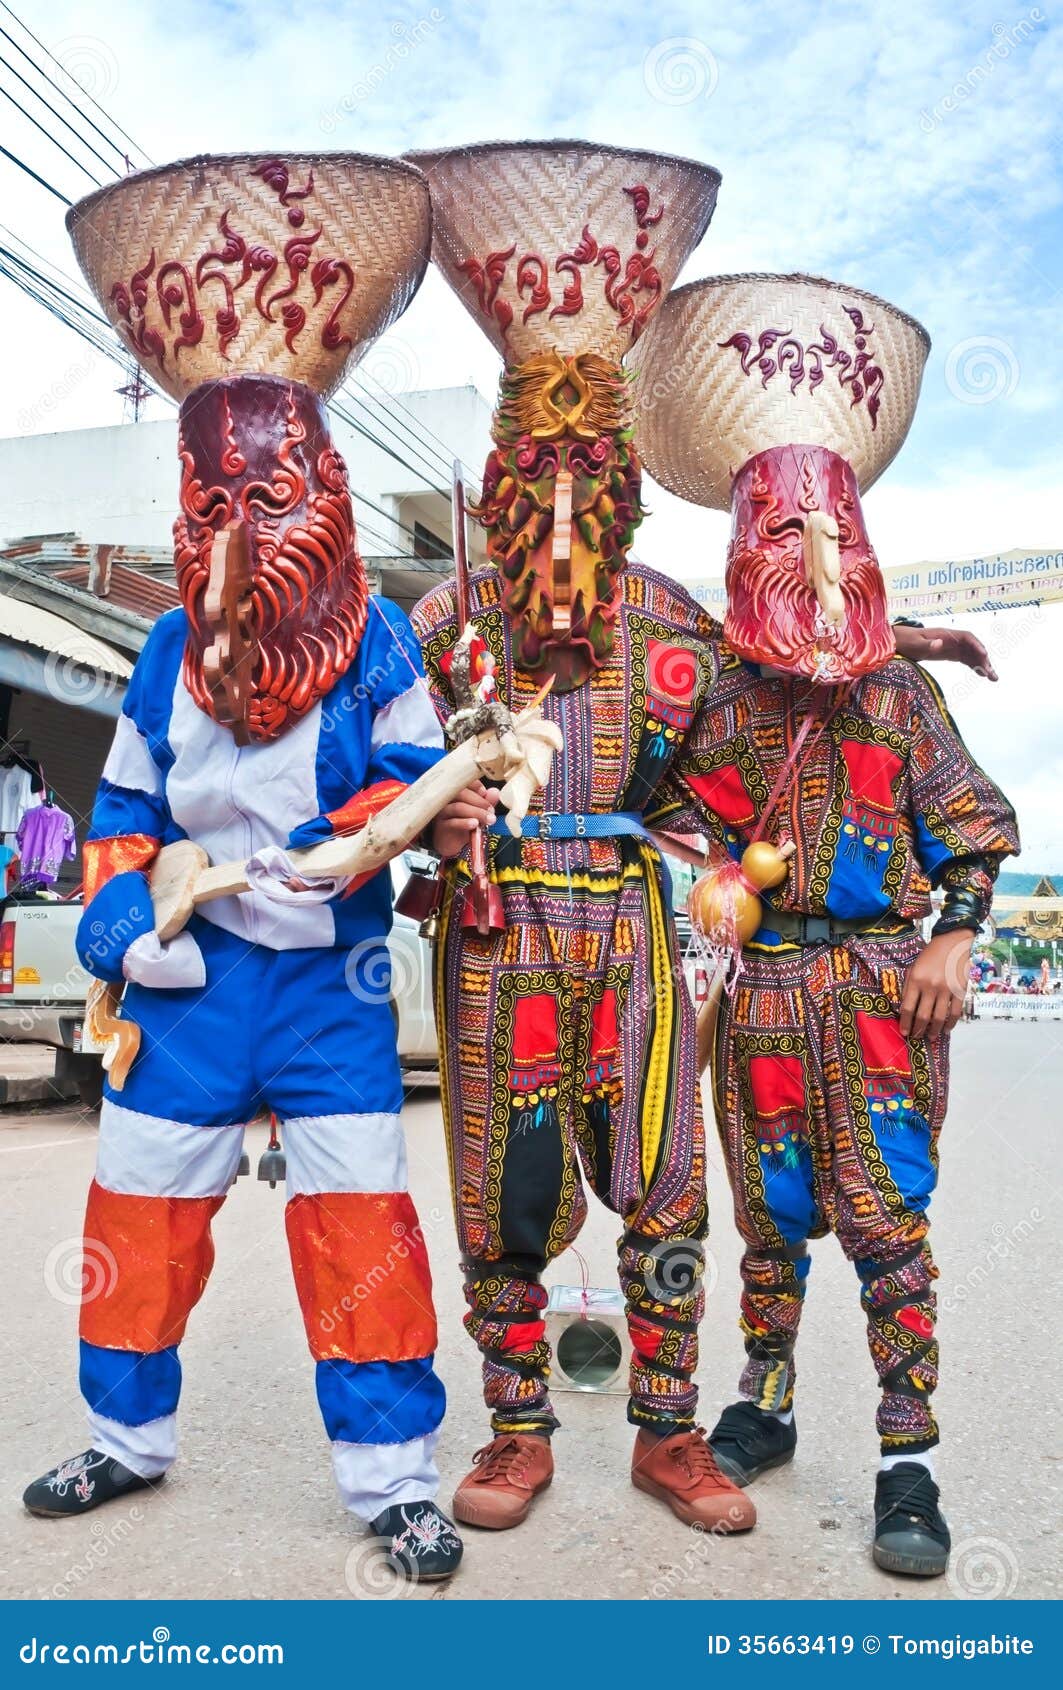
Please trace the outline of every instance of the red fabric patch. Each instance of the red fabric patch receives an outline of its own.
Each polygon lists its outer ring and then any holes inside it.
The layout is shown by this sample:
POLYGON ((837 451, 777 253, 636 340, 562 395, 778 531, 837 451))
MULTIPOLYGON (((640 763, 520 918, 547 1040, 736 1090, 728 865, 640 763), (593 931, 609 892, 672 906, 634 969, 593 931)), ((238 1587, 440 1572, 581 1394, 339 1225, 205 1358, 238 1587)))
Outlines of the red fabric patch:
POLYGON ((800 1057, 787 1055, 759 1055, 749 1058, 749 1075, 754 1104, 758 1116, 767 1121, 784 1114, 805 1111, 806 1099, 804 1068, 800 1057))
POLYGON ((628 1322, 629 1335, 632 1347, 639 1359, 648 1363, 656 1358, 661 1339, 661 1330, 633 1317, 629 1317, 628 1322))
POLYGON ((344 835, 358 833, 372 817, 384 809, 406 789, 406 785, 396 780, 387 780, 375 784, 349 798, 339 810, 325 813, 336 834, 344 835))
POLYGON ((559 1048, 556 998, 548 993, 541 993, 517 998, 515 1005, 511 1064, 515 1067, 527 1067, 556 1060, 559 1048))
POLYGON ((725 822, 733 826, 746 825, 755 819, 755 808, 745 787, 741 772, 737 765, 725 765, 709 774, 686 776, 688 783, 698 796, 725 822))
POLYGON ((615 1057, 619 1050, 619 1033, 617 1009, 617 992, 613 989, 607 989, 594 1009, 592 1015, 591 1042, 590 1055, 592 1060, 615 1057))
POLYGON ((90 1187, 84 1229, 85 1262, 79 1335, 98 1347, 155 1353, 181 1341, 190 1311, 201 1297, 215 1257, 209 1224, 224 1198, 149 1197, 111 1192, 94 1181, 90 1187))
POLYGON ((545 1335, 545 1321, 514 1324, 509 1327, 505 1337, 496 1345, 497 1349, 505 1353, 530 1353, 536 1344, 542 1341, 545 1335))
POLYGON ((917 1336, 924 1339, 932 1339, 934 1332, 934 1327, 931 1319, 914 1306, 908 1306, 897 1311, 896 1318, 898 1323, 917 1336))
POLYGON ((882 812, 893 813, 897 809, 892 786, 903 766, 902 758, 887 748, 850 740, 842 740, 840 750, 846 766, 852 798, 882 812))
POLYGON ((647 690, 654 700, 670 705, 685 724, 692 719, 692 703, 698 679, 697 659, 692 649, 684 645, 672 645, 649 637, 647 641, 647 690))
POLYGON ((856 1011, 857 1036, 868 1076, 911 1080, 911 1061, 907 1044, 900 1032, 898 1021, 892 1017, 875 1016, 865 1011, 856 1011))
POLYGON ((311 1353, 316 1360, 393 1361, 425 1357, 436 1350, 437 1336, 430 1271, 424 1237, 409 1193, 329 1193, 297 1195, 286 1204, 286 1225, 295 1281, 311 1353))

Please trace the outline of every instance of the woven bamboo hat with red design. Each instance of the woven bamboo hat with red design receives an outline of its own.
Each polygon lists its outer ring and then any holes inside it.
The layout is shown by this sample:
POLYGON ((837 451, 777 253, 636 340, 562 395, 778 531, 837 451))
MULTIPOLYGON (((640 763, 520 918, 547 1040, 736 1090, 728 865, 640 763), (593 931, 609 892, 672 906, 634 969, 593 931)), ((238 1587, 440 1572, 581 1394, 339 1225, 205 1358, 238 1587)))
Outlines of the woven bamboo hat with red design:
POLYGON ((352 152, 201 156, 133 174, 79 201, 65 219, 81 266, 108 319, 151 378, 179 401, 203 382, 236 374, 267 374, 296 381, 327 397, 350 367, 406 308, 423 278, 430 251, 431 215, 426 182, 418 170, 401 161, 352 152))
POLYGON ((811 275, 748 275, 709 278, 675 290, 635 354, 640 446, 646 466, 662 486, 696 503, 733 512, 733 530, 728 554, 726 638, 739 655, 826 682, 850 680, 886 662, 894 649, 882 578, 864 526, 859 497, 893 460, 911 427, 930 341, 917 321, 874 295, 811 275))
POLYGON ((695 161, 571 140, 485 144, 409 155, 427 176, 433 202, 433 260, 506 361, 478 516, 486 530, 488 554, 498 567, 518 665, 562 691, 579 685, 609 656, 622 593, 619 577, 641 512, 639 462, 632 441, 631 385, 621 361, 650 321, 713 216, 720 173, 695 161))
POLYGON ((710 166, 686 159, 571 140, 488 143, 407 155, 428 176, 433 210, 433 260, 505 359, 514 363, 555 347, 563 355, 590 353, 618 362, 636 340, 706 231, 715 207, 721 174, 710 166))
POLYGON ((67 221, 79 261, 112 325, 152 380, 179 402, 180 514, 174 528, 178 585, 189 622, 183 677, 197 704, 243 742, 273 738, 304 716, 351 665, 361 640, 368 607, 367 581, 358 551, 346 468, 331 439, 323 399, 410 302, 428 265, 431 217, 427 185, 419 170, 399 161, 351 153, 203 156, 127 177, 73 206, 67 221))

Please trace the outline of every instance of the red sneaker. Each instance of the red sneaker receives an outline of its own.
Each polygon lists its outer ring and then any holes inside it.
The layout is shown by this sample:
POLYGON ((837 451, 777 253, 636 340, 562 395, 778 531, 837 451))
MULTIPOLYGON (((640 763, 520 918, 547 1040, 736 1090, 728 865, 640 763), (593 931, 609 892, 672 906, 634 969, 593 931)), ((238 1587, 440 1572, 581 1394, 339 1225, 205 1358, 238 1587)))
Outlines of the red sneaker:
POLYGON ((498 1435, 474 1456, 473 1470, 459 1483, 453 1499, 453 1511, 456 1518, 464 1523, 495 1530, 513 1528, 526 1518, 535 1497, 550 1485, 555 1471, 549 1437, 515 1433, 498 1435))
POLYGON ((703 1427, 665 1437, 653 1437, 642 1430, 637 1435, 632 1461, 632 1481, 635 1487, 666 1503, 683 1523, 726 1534, 748 1531, 756 1524, 756 1507, 747 1493, 733 1484, 718 1468, 703 1427))

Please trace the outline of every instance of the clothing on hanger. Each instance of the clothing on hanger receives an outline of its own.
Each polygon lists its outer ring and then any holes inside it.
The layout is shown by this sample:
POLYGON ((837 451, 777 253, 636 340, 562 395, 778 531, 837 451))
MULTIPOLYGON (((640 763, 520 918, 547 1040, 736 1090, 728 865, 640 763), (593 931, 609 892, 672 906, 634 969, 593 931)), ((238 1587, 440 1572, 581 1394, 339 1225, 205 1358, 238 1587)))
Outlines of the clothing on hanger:
POLYGON ((35 883, 46 886, 54 885, 64 860, 75 857, 77 848, 73 818, 57 806, 50 799, 27 809, 23 815, 16 834, 16 840, 21 860, 21 877, 23 885, 35 883))
POLYGON ((13 761, 9 766, 0 766, 0 834, 11 834, 16 831, 25 812, 40 803, 43 792, 43 781, 35 794, 33 783, 33 771, 20 761, 13 761))

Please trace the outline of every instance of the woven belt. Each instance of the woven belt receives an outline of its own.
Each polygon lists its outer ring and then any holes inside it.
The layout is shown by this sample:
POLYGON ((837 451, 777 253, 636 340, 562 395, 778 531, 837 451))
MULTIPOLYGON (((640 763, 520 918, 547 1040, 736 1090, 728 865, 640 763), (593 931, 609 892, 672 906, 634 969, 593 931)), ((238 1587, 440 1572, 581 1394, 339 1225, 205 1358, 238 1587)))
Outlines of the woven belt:
MULTIPOLYGON (((640 815, 631 812, 603 813, 580 813, 528 815, 522 819, 521 832, 522 837, 546 840, 570 840, 578 838, 609 838, 625 835, 640 837, 652 843, 652 837, 640 815)), ((504 821, 499 819, 489 829, 492 834, 510 838, 509 830, 504 821)))
MULTIPOLYGON (((762 926, 766 931, 777 934, 780 938, 799 945, 830 944, 881 928, 883 922, 890 920, 890 911, 871 918, 842 918, 804 914, 799 912, 775 910, 765 904, 762 926)), ((906 923, 892 936, 903 937, 913 930, 910 923, 906 923)))

